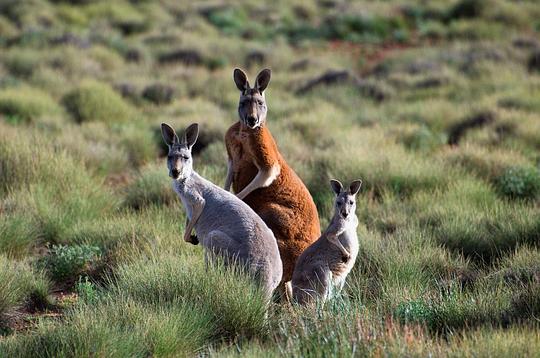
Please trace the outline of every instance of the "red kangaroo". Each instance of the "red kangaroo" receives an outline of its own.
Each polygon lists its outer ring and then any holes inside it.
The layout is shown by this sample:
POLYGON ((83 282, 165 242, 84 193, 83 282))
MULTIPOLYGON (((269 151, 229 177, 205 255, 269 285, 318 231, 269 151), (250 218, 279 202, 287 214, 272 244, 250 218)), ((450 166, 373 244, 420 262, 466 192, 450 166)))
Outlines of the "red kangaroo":
POLYGON ((254 88, 250 87, 246 74, 241 69, 234 69, 234 81, 241 93, 238 107, 239 121, 230 127, 225 136, 225 141, 229 160, 225 190, 230 190, 231 184, 238 197, 246 202, 263 220, 273 232, 277 241, 283 265, 282 285, 291 280, 297 259, 304 250, 320 236, 320 225, 316 207, 310 194, 303 182, 289 166, 281 155, 273 138, 266 125, 266 116, 267 110, 264 92, 270 80, 271 72, 268 68, 263 70, 257 76, 254 88))

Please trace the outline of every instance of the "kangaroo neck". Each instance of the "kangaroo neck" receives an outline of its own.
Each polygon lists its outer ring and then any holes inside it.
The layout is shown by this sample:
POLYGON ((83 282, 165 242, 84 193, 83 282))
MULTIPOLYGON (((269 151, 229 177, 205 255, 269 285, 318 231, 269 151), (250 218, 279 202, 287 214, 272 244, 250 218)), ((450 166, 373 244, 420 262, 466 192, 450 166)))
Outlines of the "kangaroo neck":
POLYGON ((239 121, 240 125, 240 127, 239 131, 248 134, 248 135, 253 136, 259 135, 263 132, 266 131, 266 125, 265 121, 263 122, 258 126, 254 128, 252 128, 248 126, 241 121, 239 121))
POLYGON ((181 180, 175 180, 174 185, 176 190, 180 196, 184 198, 188 198, 191 194, 196 193, 200 194, 199 185, 197 185, 200 181, 201 177, 193 170, 192 173, 187 177, 181 180))
POLYGON ((331 226, 332 225, 336 227, 345 228, 354 227, 355 225, 356 217, 355 215, 351 215, 347 218, 343 218, 340 214, 336 212, 332 218, 331 222, 331 226))

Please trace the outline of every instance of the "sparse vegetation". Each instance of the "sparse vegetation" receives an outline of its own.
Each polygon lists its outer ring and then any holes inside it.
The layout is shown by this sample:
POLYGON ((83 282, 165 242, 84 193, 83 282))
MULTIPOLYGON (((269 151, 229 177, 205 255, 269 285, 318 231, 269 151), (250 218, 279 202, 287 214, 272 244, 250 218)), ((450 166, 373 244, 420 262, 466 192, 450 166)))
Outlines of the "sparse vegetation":
POLYGON ((366 2, 307 1, 234 3, 230 1, 208 4, 171 1, 23 1, 0 1, 0 357, 112 356, 266 356, 270 357, 389 356, 537 356, 540 351, 540 171, 540 42, 540 8, 535 1, 465 0, 420 2, 388 1, 366 2), (316 202, 323 228, 330 218, 332 198, 327 179, 364 179, 358 199, 360 254, 341 297, 311 311, 272 303, 267 310, 261 295, 243 274, 216 266, 206 267, 201 249, 181 240, 186 215, 170 185, 159 124, 166 121, 178 129, 199 121, 202 132, 194 150, 196 170, 222 187, 226 170, 225 131, 237 118, 238 92, 231 77, 233 67, 245 68, 252 82, 258 69, 269 66, 273 72, 267 92, 268 124, 284 157, 307 185, 316 202))
POLYGON ((94 81, 87 81, 82 83, 79 87, 70 92, 64 97, 63 102, 66 108, 77 122, 81 122, 93 120, 102 121, 109 123, 121 122, 134 119, 135 112, 115 91, 106 84, 94 81))

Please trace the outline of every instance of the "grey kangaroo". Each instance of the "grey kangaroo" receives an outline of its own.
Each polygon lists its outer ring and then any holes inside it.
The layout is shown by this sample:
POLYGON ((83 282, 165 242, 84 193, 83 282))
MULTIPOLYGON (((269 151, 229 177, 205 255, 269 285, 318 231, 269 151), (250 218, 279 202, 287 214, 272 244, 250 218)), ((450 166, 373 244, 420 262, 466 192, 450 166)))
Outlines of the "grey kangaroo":
POLYGON ((191 124, 185 131, 181 140, 170 125, 162 123, 161 127, 163 138, 169 149, 167 163, 169 171, 169 175, 173 180, 173 188, 180 198, 187 212, 186 229, 184 236, 185 241, 196 245, 200 241, 205 250, 205 260, 214 260, 217 254, 222 256, 226 263, 236 262, 246 268, 249 273, 255 277, 264 290, 268 299, 280 282, 282 277, 282 264, 276 240, 272 232, 261 219, 249 206, 232 194, 222 189, 199 175, 194 171, 191 150, 198 137, 198 124, 191 124), (190 235, 194 228, 197 236, 190 235))
POLYGON ((356 196, 361 186, 361 180, 354 180, 346 190, 338 180, 330 180, 331 186, 336 195, 334 207, 334 215, 328 227, 321 237, 305 250, 299 258, 296 264, 292 279, 293 297, 296 302, 303 305, 311 303, 320 298, 323 302, 340 292, 344 285, 347 276, 354 265, 359 249, 357 234, 358 219, 355 213, 356 205, 356 196))

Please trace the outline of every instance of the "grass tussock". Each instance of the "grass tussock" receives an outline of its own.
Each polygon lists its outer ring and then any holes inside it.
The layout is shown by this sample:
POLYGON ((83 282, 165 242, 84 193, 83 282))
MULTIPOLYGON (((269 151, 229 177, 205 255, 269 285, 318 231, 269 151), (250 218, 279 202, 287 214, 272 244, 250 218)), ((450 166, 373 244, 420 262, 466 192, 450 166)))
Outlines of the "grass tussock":
POLYGON ((121 98, 122 97, 106 84, 89 80, 84 82, 77 88, 70 92, 64 97, 63 102, 66 108, 77 122, 82 122, 94 120, 101 121, 108 123, 123 122, 133 118, 136 114, 133 108, 121 98))

